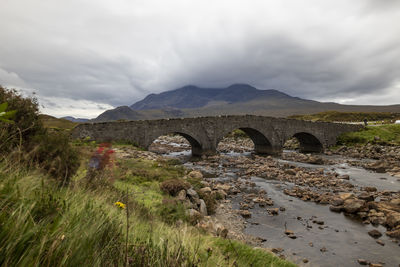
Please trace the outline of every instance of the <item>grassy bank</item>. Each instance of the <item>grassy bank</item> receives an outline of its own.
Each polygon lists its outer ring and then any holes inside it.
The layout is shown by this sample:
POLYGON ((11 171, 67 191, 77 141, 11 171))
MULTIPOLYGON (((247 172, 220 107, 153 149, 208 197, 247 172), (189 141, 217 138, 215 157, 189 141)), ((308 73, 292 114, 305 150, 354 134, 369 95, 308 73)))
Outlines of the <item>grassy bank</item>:
POLYGON ((63 130, 70 130, 74 128, 79 123, 72 122, 65 119, 63 119, 55 118, 55 117, 44 114, 40 114, 39 117, 39 118, 42 122, 44 126, 44 127, 52 129, 63 130))
POLYGON ((338 145, 353 145, 370 143, 374 143, 386 145, 400 145, 400 125, 396 124, 392 124, 390 125, 368 126, 362 130, 355 132, 346 133, 338 137, 338 145))
POLYGON ((37 170, 11 164, 4 160, 0 164, 0 266, 31 266, 35 265, 62 266, 123 266, 127 257, 129 266, 295 266, 259 249, 254 249, 241 243, 211 236, 190 225, 182 208, 174 202, 174 198, 160 191, 160 183, 168 179, 181 179, 186 171, 174 161, 155 161, 135 159, 118 160, 115 164, 119 167, 108 171, 95 183, 88 184, 86 180, 87 174, 86 167, 90 148, 81 147, 84 159, 80 168, 68 187, 60 187, 56 181, 37 170), (117 201, 123 204, 116 205, 117 201))
POLYGON ((395 121, 396 119, 400 119, 400 113, 380 112, 347 112, 329 111, 325 111, 327 112, 322 112, 314 114, 299 115, 295 115, 289 116, 289 118, 305 120, 316 121, 335 122, 333 121, 340 122, 362 122, 365 118, 369 121, 382 121, 385 123, 389 123, 395 121))

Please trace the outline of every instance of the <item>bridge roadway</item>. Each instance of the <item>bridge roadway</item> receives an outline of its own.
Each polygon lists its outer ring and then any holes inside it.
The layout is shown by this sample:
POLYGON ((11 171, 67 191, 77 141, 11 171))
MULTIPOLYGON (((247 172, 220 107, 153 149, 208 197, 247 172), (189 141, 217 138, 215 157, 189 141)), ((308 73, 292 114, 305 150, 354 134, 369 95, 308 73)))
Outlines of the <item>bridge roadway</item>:
POLYGON ((254 143, 256 153, 265 154, 276 154, 281 153, 284 144, 289 138, 296 137, 300 143, 300 150, 303 152, 321 152, 324 148, 335 144, 338 136, 343 133, 362 129, 363 125, 357 125, 337 123, 319 122, 314 122, 290 119, 250 115, 228 115, 225 116, 150 120, 134 121, 119 121, 95 123, 88 123, 80 124, 73 130, 72 135, 75 138, 88 138, 99 141, 129 141, 134 143, 143 148, 148 149, 152 142, 160 136, 172 133, 179 134, 188 140, 192 148, 192 154, 196 156, 203 155, 210 155, 215 154, 218 143, 229 133, 236 129, 241 129, 251 138, 254 143))

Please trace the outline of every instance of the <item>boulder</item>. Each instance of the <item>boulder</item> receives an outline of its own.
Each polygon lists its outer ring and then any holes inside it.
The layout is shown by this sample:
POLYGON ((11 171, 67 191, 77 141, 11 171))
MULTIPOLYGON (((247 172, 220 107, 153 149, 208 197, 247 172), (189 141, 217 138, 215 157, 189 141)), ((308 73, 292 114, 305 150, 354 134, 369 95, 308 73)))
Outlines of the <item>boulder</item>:
POLYGON ((199 198, 198 194, 197 193, 194 189, 191 188, 186 191, 188 192, 186 192, 189 197, 193 199, 198 198, 199 198))
POLYGON ((355 197, 353 193, 341 193, 343 194, 339 194, 339 198, 343 200, 344 201, 348 199, 353 198, 355 197))
POLYGON ((386 234, 388 236, 394 238, 400 238, 400 229, 396 229, 398 230, 387 231, 386 234))
POLYGON ((363 259, 359 259, 357 260, 360 265, 368 265, 369 263, 367 260, 363 259))
POLYGON ((388 167, 386 162, 382 161, 378 161, 367 165, 366 168, 370 170, 374 171, 378 173, 385 173, 387 168, 388 167))
POLYGON ((200 171, 194 170, 190 172, 189 172, 188 176, 192 178, 198 179, 202 179, 203 177, 202 173, 200 171))
POLYGON ((374 195, 366 192, 362 192, 358 197, 360 199, 367 201, 374 201, 374 195))
POLYGON ((268 213, 272 215, 278 215, 279 213, 279 208, 270 208, 272 209, 267 209, 268 213))
POLYGON ((212 191, 210 187, 203 187, 205 188, 201 188, 199 191, 199 193, 204 195, 205 194, 210 194, 212 191))
POLYGON ((367 192, 376 192, 377 190, 377 188, 375 187, 371 187, 367 186, 369 187, 364 187, 363 190, 367 192))
POLYGON ((400 225, 400 213, 396 212, 391 212, 387 214, 386 220, 386 224, 390 227, 392 228, 398 226, 396 225, 400 225))
POLYGON ((188 214, 190 218, 190 220, 194 221, 198 221, 202 216, 201 215, 197 210, 193 209, 189 209, 188 212, 188 214))
POLYGON ((186 190, 182 189, 177 195, 177 199, 180 201, 185 201, 186 197, 186 190))
POLYGON ((396 198, 398 199, 393 199, 389 202, 394 205, 400 206, 400 198, 396 198))
POLYGON ((343 205, 344 201, 342 198, 333 198, 330 200, 330 204, 333 206, 339 206, 343 205))
POLYGON ((330 211, 337 212, 341 212, 343 210, 343 206, 342 205, 338 206, 333 206, 333 205, 329 207, 330 211))
POLYGON ((251 212, 247 210, 240 210, 239 214, 243 217, 246 218, 250 218, 251 216, 251 212))
POLYGON ((227 193, 223 190, 219 189, 220 190, 217 190, 216 198, 219 199, 225 199, 227 197, 227 193))
POLYGON ((345 212, 350 213, 354 213, 358 212, 362 208, 365 206, 365 202, 364 200, 354 199, 346 199, 344 202, 343 208, 345 212))
POLYGON ((382 233, 379 231, 375 229, 372 230, 367 233, 372 237, 375 238, 378 238, 382 236, 382 233))
POLYGON ((225 192, 229 192, 231 189, 233 187, 228 184, 217 184, 214 188, 214 189, 219 190, 223 190, 225 192))
POLYGON ((200 203, 199 210, 201 215, 203 216, 207 216, 208 212, 207 214, 207 208, 205 203, 203 199, 200 199, 200 203))
POLYGON ((318 165, 322 165, 324 164, 324 160, 321 157, 311 156, 306 160, 307 163, 312 164, 318 165))
POLYGON ((283 172, 285 172, 285 174, 292 175, 296 175, 296 171, 295 171, 292 169, 287 169, 283 172))

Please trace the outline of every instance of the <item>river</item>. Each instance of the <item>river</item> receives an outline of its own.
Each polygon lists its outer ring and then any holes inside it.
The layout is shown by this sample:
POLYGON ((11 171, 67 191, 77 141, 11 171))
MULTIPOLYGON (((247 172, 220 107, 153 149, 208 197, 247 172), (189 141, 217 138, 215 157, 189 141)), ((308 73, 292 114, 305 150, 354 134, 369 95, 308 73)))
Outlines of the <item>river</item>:
MULTIPOLYGON (((251 181, 254 185, 245 187, 238 194, 230 197, 233 209, 240 210, 240 204, 247 194, 264 189, 274 204, 267 208, 280 208, 278 215, 271 215, 266 208, 255 205, 251 210, 251 218, 246 219, 245 233, 254 236, 264 239, 262 246, 280 251, 288 259, 301 266, 360 266, 357 259, 363 259, 375 263, 381 263, 385 266, 400 266, 400 246, 397 240, 389 238, 385 234, 377 240, 368 235, 368 231, 376 229, 383 233, 387 230, 382 226, 373 226, 369 224, 365 224, 359 219, 344 215, 343 213, 331 212, 328 205, 323 205, 293 197, 283 193, 284 188, 293 188, 293 184, 288 182, 254 176, 244 178, 240 176, 238 168, 227 166, 226 161, 233 157, 251 157, 251 153, 223 153, 218 158, 219 162, 207 165, 190 159, 190 149, 166 154, 166 156, 178 158, 184 161, 185 166, 192 169, 197 169, 208 175, 206 180, 222 180, 234 182, 241 181, 243 185, 251 181), (286 229, 292 231, 296 238, 289 238, 285 233, 286 229)), ((316 165, 275 158, 278 162, 305 168, 323 169, 327 172, 334 171, 342 175, 349 175, 349 182, 356 187, 373 186, 379 190, 400 191, 400 181, 394 177, 384 173, 374 173, 362 168, 350 166, 339 156, 332 156, 320 155, 334 160, 338 163, 331 165, 316 165)), ((174 142, 174 146, 180 145, 174 142)))

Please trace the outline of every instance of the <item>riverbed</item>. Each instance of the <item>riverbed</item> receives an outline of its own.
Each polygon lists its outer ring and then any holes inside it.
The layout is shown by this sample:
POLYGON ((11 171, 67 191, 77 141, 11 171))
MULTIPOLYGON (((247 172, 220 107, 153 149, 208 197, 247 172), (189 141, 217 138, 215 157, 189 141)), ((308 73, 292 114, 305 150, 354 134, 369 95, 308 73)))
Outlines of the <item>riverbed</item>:
MULTIPOLYGON (((193 160, 190 156, 190 147, 186 145, 180 146, 180 141, 173 142, 172 147, 176 148, 173 152, 168 153, 168 141, 162 140, 164 156, 181 159, 187 168, 200 170, 209 182, 220 181, 234 185, 240 189, 238 193, 229 196, 233 210, 241 210, 244 206, 251 212, 251 216, 246 218, 244 233, 257 237, 263 241, 260 246, 271 249, 276 253, 302 266, 358 266, 361 259, 366 262, 388 266, 400 266, 400 248, 398 239, 391 238, 384 234, 378 238, 371 237, 368 232, 375 229, 382 233, 386 231, 384 226, 367 223, 356 216, 343 215, 345 213, 331 212, 328 204, 321 204, 288 195, 284 189, 291 190, 297 186, 294 182, 287 181, 270 176, 264 177, 253 175, 244 175, 243 168, 243 162, 258 164, 260 160, 253 160, 253 154, 241 145, 240 152, 225 152, 215 157, 193 160), (258 194, 265 191, 265 196, 272 200, 273 205, 261 207, 250 200, 248 196, 252 194, 258 194)), ((312 164, 289 160, 278 157, 268 160, 279 166, 283 165, 290 168, 300 168, 304 170, 319 170, 328 173, 336 173, 343 177, 348 176, 345 182, 351 184, 351 192, 361 192, 362 188, 369 187, 376 188, 378 192, 382 192, 383 198, 387 195, 393 196, 400 192, 400 183, 399 178, 385 173, 377 173, 346 163, 350 160, 359 160, 336 155, 331 156, 322 154, 318 156, 334 164, 312 164)), ((322 187, 321 191, 332 193, 332 187, 322 187)), ((305 184, 300 184, 306 189, 312 188, 305 184)), ((293 153, 293 151, 284 151, 284 153, 293 153)))

